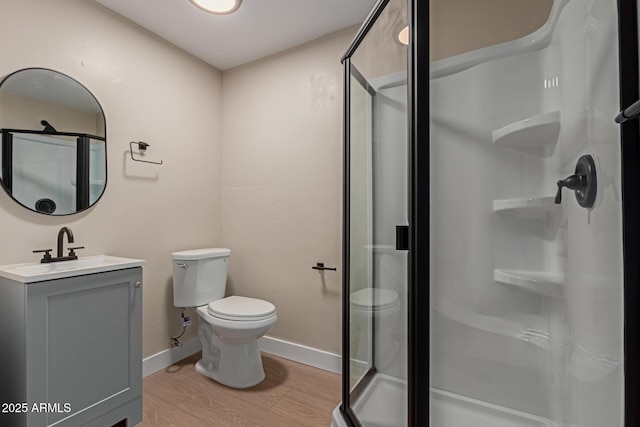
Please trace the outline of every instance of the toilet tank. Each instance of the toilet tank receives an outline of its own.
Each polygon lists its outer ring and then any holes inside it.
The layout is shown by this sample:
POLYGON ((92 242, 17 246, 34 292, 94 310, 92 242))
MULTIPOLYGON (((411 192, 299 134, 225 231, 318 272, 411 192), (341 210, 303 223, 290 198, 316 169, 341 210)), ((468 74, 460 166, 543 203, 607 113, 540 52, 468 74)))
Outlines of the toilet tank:
POLYGON ((205 305, 213 301, 224 298, 226 285, 228 261, 231 251, 224 248, 208 248, 176 252, 172 253, 173 263, 173 284, 174 306, 179 307, 196 307, 205 305))

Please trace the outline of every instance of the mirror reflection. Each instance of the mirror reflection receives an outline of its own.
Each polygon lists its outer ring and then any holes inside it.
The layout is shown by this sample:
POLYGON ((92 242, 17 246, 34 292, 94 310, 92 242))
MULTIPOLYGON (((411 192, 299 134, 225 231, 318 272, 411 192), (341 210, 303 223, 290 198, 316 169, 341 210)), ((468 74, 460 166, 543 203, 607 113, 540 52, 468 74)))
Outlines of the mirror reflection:
POLYGON ((103 193, 106 185, 106 132, 104 113, 95 97, 81 84, 68 76, 52 70, 40 68, 30 68, 15 72, 4 78, 0 84, 0 130, 2 137, 0 156, 1 171, 0 180, 5 191, 17 202, 30 210, 49 215, 67 215, 82 211, 96 203, 103 193))

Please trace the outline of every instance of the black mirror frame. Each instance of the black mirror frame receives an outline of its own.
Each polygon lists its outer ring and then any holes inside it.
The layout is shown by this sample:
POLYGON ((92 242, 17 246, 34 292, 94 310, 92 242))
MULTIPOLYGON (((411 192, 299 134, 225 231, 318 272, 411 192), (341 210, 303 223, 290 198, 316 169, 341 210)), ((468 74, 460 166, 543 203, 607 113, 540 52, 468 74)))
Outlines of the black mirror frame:
MULTIPOLYGON (((1 78, 0 83, 0 88, 11 77, 18 73, 31 70, 38 70, 50 72, 63 76, 73 81, 87 92, 96 103, 100 109, 102 113, 104 129, 104 135, 103 139, 104 145, 104 163, 105 167, 104 178, 104 186, 102 191, 93 204, 89 204, 83 208, 72 212, 60 214, 56 214, 52 212, 39 211, 26 205, 15 198, 10 190, 5 186, 5 182, 0 172, 0 185, 8 196, 18 204, 23 207, 35 213, 50 216, 68 216, 84 212, 97 204, 104 194, 106 190, 108 181, 108 167, 107 144, 107 123, 105 111, 95 95, 83 84, 74 78, 66 74, 59 71, 44 67, 26 67, 8 74, 1 78)), ((0 147, 3 157, 5 154, 4 144, 0 143, 0 147)), ((38 132, 45 134, 47 132, 38 132)))

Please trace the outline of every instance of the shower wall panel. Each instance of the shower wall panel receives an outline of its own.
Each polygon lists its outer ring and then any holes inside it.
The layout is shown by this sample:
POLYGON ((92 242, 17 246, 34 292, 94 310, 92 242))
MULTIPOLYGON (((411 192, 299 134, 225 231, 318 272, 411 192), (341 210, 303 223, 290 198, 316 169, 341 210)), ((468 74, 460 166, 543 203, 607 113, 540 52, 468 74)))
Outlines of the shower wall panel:
POLYGON ((567 310, 566 323, 569 350, 566 368, 567 383, 566 416, 567 422, 582 427, 623 426, 624 402, 623 339, 622 214, 621 199, 620 138, 618 125, 613 121, 619 106, 617 27, 616 1, 598 0, 593 2, 572 1, 567 4, 558 25, 558 42, 561 53, 560 79, 561 97, 566 118, 557 172, 563 178, 573 172, 573 166, 580 155, 590 153, 595 160, 598 177, 598 193, 593 210, 582 209, 573 201, 565 206, 567 213, 567 256, 565 289, 567 310))
MULTIPOLYGON (((498 46, 510 54, 431 79, 431 209, 432 387, 546 418, 558 424, 584 427, 621 426, 623 413, 621 212, 619 132, 613 121, 618 106, 616 2, 611 0, 555 1, 556 22, 549 41, 538 50, 514 52, 509 42, 498 46), (572 192, 565 188, 560 206, 553 202, 557 181, 573 174, 577 159, 584 154, 592 154, 598 173, 598 192, 593 209, 580 208, 572 192)), ((464 54, 450 60, 464 62, 464 54)), ((442 67, 445 60, 434 63, 434 68, 442 67)))
POLYGON ((494 269, 541 271, 547 269, 547 248, 554 243, 548 239, 545 220, 493 212, 494 200, 515 200, 547 196, 555 190, 545 177, 545 158, 536 146, 525 151, 498 146, 492 142, 492 132, 511 123, 540 114, 546 105, 542 91, 544 52, 538 51, 491 61, 452 75, 432 80, 431 165, 431 239, 432 243, 431 280, 433 315, 433 386, 445 390, 541 416, 549 416, 550 410, 545 384, 538 375, 551 370, 552 358, 540 350, 554 306, 551 298, 494 281, 494 269), (528 331, 541 331, 538 339, 524 335, 528 331))

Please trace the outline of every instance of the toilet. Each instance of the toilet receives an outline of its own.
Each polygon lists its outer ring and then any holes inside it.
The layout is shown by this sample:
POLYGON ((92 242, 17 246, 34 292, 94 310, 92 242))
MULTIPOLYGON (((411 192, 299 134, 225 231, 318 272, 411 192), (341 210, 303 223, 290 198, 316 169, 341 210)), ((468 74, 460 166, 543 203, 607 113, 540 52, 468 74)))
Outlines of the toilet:
POLYGON ((198 334, 202 347, 202 359, 195 364, 197 372, 227 386, 235 388, 244 388, 251 387, 261 382, 265 376, 256 340, 268 332, 277 321, 275 306, 269 302, 258 299, 239 296, 225 296, 228 262, 231 250, 223 248, 209 248, 176 252, 172 253, 173 263, 173 284, 174 306, 184 308, 197 307, 196 311, 201 319, 198 334))
POLYGON ((392 364, 398 351, 399 342, 393 335, 400 313, 401 305, 398 293, 392 290, 373 288, 365 288, 353 292, 350 296, 350 316, 357 344, 351 357, 360 363, 366 363, 372 359, 370 353, 372 345, 370 336, 372 325, 372 320, 375 320, 376 340, 378 340, 376 359, 376 366, 383 369, 392 364))

